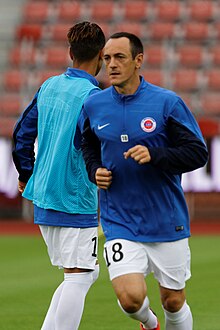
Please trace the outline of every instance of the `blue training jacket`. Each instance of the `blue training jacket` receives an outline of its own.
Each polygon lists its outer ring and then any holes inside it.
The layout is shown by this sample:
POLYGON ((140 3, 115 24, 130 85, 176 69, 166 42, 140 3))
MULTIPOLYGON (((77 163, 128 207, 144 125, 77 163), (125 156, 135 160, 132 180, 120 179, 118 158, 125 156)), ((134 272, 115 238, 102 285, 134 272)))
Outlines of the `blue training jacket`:
POLYGON ((181 186, 181 174, 205 165, 208 157, 208 152, 199 128, 192 114, 181 98, 173 92, 150 84, 142 78, 139 87, 135 94, 131 95, 118 94, 113 86, 86 100, 82 116, 85 122, 83 136, 83 153, 91 182, 95 182, 95 172, 98 167, 104 167, 112 171, 113 179, 109 190, 100 190, 101 223, 107 240, 119 238, 144 242, 161 242, 178 240, 190 236, 189 216, 183 190, 181 186), (140 165, 131 158, 124 160, 123 153, 137 144, 148 146, 151 157, 150 163, 140 165))
POLYGON ((97 216, 97 187, 89 181, 80 147, 81 141, 81 136, 77 129, 78 118, 81 111, 84 100, 92 93, 99 91, 97 80, 87 72, 77 69, 68 68, 64 74, 52 77, 45 81, 31 103, 24 112, 18 122, 14 131, 14 141, 15 147, 13 153, 14 161, 19 173, 19 179, 27 184, 22 197, 32 200, 35 206, 35 223, 60 226, 87 227, 98 225, 97 216), (34 153, 34 143, 36 138, 38 138, 38 150, 36 160, 34 153), (69 215, 76 215, 75 217, 69 215))

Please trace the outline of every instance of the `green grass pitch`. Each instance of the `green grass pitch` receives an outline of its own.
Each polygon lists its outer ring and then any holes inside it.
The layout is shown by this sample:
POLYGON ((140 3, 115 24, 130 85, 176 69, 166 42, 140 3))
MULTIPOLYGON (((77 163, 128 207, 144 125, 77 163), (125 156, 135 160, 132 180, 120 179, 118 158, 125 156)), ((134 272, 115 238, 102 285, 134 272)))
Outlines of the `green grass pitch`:
MULTIPOLYGON (((54 290, 63 279, 63 272, 51 266, 43 240, 40 236, 0 236, 0 330, 39 330, 54 290)), ((194 320, 194 330, 220 330, 220 305, 219 301, 220 291, 220 236, 194 236, 190 239, 190 243, 192 254, 192 277, 187 286, 187 292, 188 302, 192 309, 194 320)), ((136 321, 129 319, 120 311, 116 301, 102 256, 103 238, 101 238, 99 248, 99 258, 101 267, 101 271, 99 279, 91 289, 87 296, 83 317, 79 330, 132 330, 139 329, 139 325, 136 321)), ((164 321, 163 314, 159 299, 158 286, 152 275, 147 280, 148 288, 148 292, 152 308, 157 314, 161 322, 161 330, 164 330, 164 321)))

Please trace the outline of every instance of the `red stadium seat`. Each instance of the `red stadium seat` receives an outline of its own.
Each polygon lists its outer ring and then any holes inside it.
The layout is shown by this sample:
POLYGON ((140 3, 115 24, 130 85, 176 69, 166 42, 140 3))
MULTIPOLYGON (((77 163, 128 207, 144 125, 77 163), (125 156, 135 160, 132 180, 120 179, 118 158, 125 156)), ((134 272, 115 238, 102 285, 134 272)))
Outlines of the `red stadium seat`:
POLYGON ((140 37, 142 36, 142 25, 139 23, 133 22, 131 23, 127 21, 122 22, 124 23, 119 23, 114 25, 114 30, 120 32, 127 32, 132 33, 140 37))
POLYGON ((200 83, 199 75, 198 74, 196 70, 188 69, 180 69, 172 73, 173 86, 173 90, 176 91, 186 91, 188 92, 193 91, 199 89, 200 83))
POLYGON ((49 48, 45 50, 46 55, 45 64, 47 67, 64 68, 69 64, 70 64, 70 60, 68 48, 49 47, 49 48))
POLYGON ((151 83, 159 86, 164 87, 165 82, 164 78, 164 74, 162 70, 152 69, 146 69, 140 72, 140 73, 145 79, 147 81, 151 83))
POLYGON ((111 20, 114 18, 114 2, 112 1, 92 1, 90 7, 90 16, 92 20, 98 20, 102 21, 111 20))
POLYGON ((138 20, 146 19, 148 15, 148 7, 149 7, 146 1, 142 0, 138 0, 136 1, 126 1, 121 5, 124 12, 124 19, 129 20, 135 20, 140 21, 138 20))
POLYGON ((42 25, 40 24, 29 24, 25 23, 20 25, 16 28, 16 38, 19 42, 20 41, 24 39, 35 41, 39 41, 41 39, 42 35, 42 25))
POLYGON ((166 60, 167 54, 163 46, 159 45, 149 45, 145 47, 144 53, 144 57, 146 66, 150 67, 153 66, 159 66, 163 64, 166 60))
POLYGON ((21 65, 34 65, 36 62, 36 54, 34 48, 26 48, 28 47, 22 48, 23 47, 19 45, 10 50, 9 57, 10 64, 17 67, 21 65))
POLYGON ((197 67, 202 65, 204 56, 203 55, 203 51, 200 45, 192 45, 186 44, 177 48, 177 52, 179 63, 180 65, 188 67, 197 67))
POLYGON ((162 21, 173 22, 179 20, 181 17, 182 12, 181 3, 180 1, 157 1, 159 2, 155 2, 156 17, 158 21, 162 21))
POLYGON ((30 2, 25 4, 23 8, 23 16, 24 22, 28 22, 35 23, 33 22, 40 23, 44 22, 47 20, 49 11, 49 3, 47 2, 41 2, 38 1, 34 2, 30 2))
POLYGON ((203 41, 208 40, 209 36, 209 27, 207 23, 195 22, 186 22, 182 27, 184 34, 184 36, 186 40, 195 41, 203 41))
POLYGON ((0 114, 6 116, 16 116, 20 115, 21 111, 21 99, 19 95, 15 94, 5 94, 2 96, 0 96, 0 114))
POLYGON ((26 77, 24 73, 18 70, 10 70, 12 71, 8 71, 3 74, 3 83, 5 90, 13 92, 19 92, 24 85, 26 80, 26 77))
POLYGON ((216 34, 216 36, 218 40, 219 43, 220 37, 220 23, 219 22, 215 22, 217 23, 213 24, 213 27, 216 34))
POLYGON ((170 22, 155 22, 150 24, 146 24, 145 29, 147 34, 149 30, 150 37, 152 41, 158 40, 169 39, 173 38, 175 35, 175 24, 174 24, 170 22))
POLYGON ((17 118, 13 117, 15 118, 9 117, 5 117, 1 116, 0 119, 0 135, 1 137, 12 138, 13 130, 17 120, 17 118))
POLYGON ((219 66, 220 64, 220 45, 215 45, 217 46, 212 47, 210 51, 210 52, 212 56, 212 60, 213 64, 219 66))
POLYGON ((79 19, 81 16, 81 7, 80 2, 72 1, 73 2, 67 1, 62 2, 58 3, 58 17, 59 21, 68 21, 72 23, 74 19, 79 19))
POLYGON ((220 115, 220 97, 219 93, 207 93, 201 96, 201 102, 202 110, 205 115, 220 115))
POLYGON ((189 19, 199 21, 208 21, 214 18, 214 6, 213 1, 204 1, 198 0, 200 1, 195 1, 189 2, 188 7, 189 5, 189 19))
POLYGON ((68 23, 58 23, 51 26, 51 41, 60 42, 66 42, 67 40, 67 34, 69 30, 70 26, 70 24, 68 23))
POLYGON ((211 69, 211 70, 207 72, 208 83, 208 87, 211 91, 212 90, 220 91, 220 69, 211 69))

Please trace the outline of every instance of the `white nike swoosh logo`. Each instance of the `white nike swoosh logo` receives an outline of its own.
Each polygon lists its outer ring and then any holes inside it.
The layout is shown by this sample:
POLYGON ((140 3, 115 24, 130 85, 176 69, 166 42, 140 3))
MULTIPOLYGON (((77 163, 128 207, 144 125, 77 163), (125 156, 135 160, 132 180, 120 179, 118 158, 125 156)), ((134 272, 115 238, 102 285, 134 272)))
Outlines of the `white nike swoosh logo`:
POLYGON ((100 130, 104 128, 105 127, 109 126, 111 124, 109 123, 102 125, 98 125, 98 130, 100 130))

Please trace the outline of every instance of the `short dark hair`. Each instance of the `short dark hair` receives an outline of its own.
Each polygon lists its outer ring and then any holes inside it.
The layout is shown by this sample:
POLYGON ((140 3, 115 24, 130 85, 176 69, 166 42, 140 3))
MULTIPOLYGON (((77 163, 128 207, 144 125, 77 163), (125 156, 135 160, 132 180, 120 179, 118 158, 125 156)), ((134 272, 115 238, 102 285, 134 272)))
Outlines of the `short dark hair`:
POLYGON ((84 21, 76 24, 69 29, 67 36, 70 47, 74 58, 80 62, 83 62, 91 60, 99 53, 99 51, 103 49, 105 44, 105 36, 101 28, 96 23, 92 23, 87 21, 84 21))
POLYGON ((124 37, 129 39, 131 48, 131 52, 133 60, 139 53, 144 53, 144 50, 143 45, 140 39, 135 35, 131 33, 127 32, 118 32, 111 35, 109 39, 116 39, 124 37))

